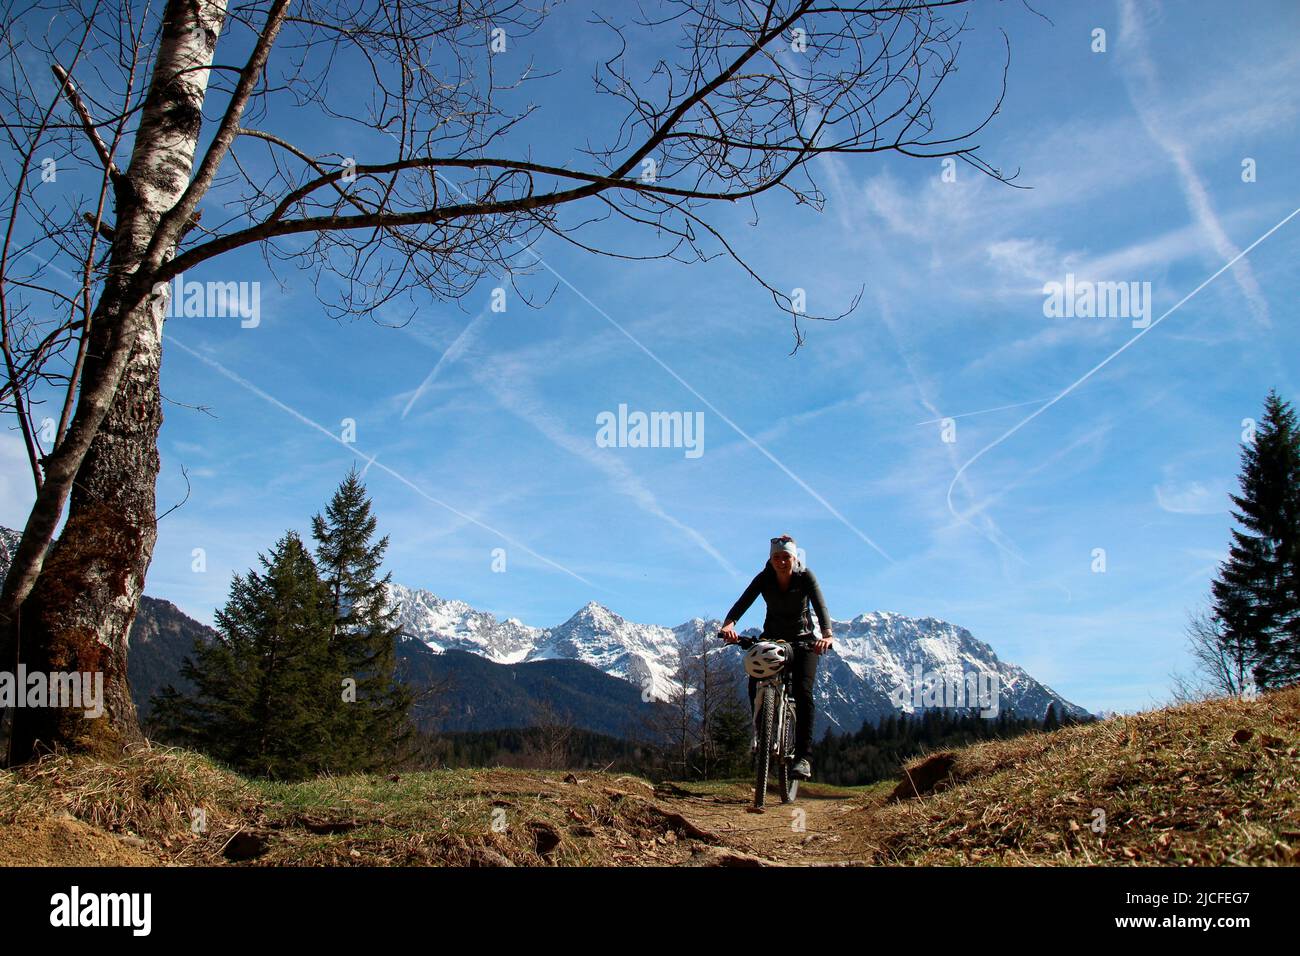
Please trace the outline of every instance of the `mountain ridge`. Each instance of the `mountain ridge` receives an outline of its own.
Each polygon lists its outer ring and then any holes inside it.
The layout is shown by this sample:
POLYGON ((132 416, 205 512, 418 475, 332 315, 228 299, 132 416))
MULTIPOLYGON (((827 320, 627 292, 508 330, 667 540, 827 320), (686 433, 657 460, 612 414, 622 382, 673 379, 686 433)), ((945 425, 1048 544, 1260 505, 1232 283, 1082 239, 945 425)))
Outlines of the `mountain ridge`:
MULTIPOLYGON (((900 708, 900 688, 911 689, 919 666, 923 675, 999 683, 998 708, 1041 719, 1053 703, 1059 714, 1084 719, 1092 716, 1086 709, 1065 699, 1019 666, 1001 659, 989 644, 958 625, 930 616, 915 618, 893 611, 870 611, 845 621, 831 619, 836 646, 822 659, 814 692, 821 710, 838 731, 857 730, 865 720, 874 723, 894 713, 918 710, 911 692, 900 708)), ((576 659, 647 689, 653 696, 664 700, 678 686, 673 677, 679 647, 698 648, 701 637, 707 642, 723 623, 715 618, 694 617, 674 627, 634 622, 593 599, 552 628, 529 625, 514 617, 502 620, 461 600, 443 598, 428 590, 393 583, 389 596, 400 605, 398 619, 404 633, 439 651, 457 649, 480 654, 501 664, 550 659, 576 659)), ((725 653, 727 649, 719 643, 709 653, 725 653)), ((758 635, 761 629, 750 627, 741 633, 758 635)))
MULTIPOLYGON (((956 624, 930 616, 915 618, 893 611, 869 611, 844 621, 831 620, 836 645, 820 661, 814 693, 819 713, 818 730, 857 731, 865 721, 874 724, 901 711, 910 713, 934 705, 923 693, 903 693, 916 684, 915 678, 980 682, 999 688, 996 709, 1039 719, 1055 704, 1058 715, 1086 719, 1092 716, 1086 709, 1069 701, 1017 665, 1001 660, 991 646, 956 624)), ((666 699, 679 686, 673 677, 680 650, 697 654, 702 642, 710 655, 733 653, 713 638, 722 622, 714 618, 694 617, 674 627, 634 622, 592 599, 556 626, 538 628, 515 617, 501 618, 461 600, 441 597, 426 589, 391 584, 388 591, 399 607, 398 619, 405 637, 437 655, 452 650, 473 653, 495 664, 514 665, 544 661, 575 661, 633 685, 639 698, 666 699)), ((178 674, 180 653, 191 648, 194 635, 212 632, 167 601, 144 597, 132 634, 129 664, 136 703, 147 714, 149 693, 178 674)), ((590 707, 597 730, 608 731, 613 726, 604 700, 623 701, 626 695, 614 685, 601 685, 602 704, 590 707)), ((6 570, 19 533, 0 527, 0 580, 6 570)), ((459 729, 490 729, 453 719, 459 729)), ((989 702, 962 700, 967 710, 989 702)), ((752 626, 741 632, 755 637, 761 630, 752 626)), ((742 666, 736 653, 733 666, 742 666)))

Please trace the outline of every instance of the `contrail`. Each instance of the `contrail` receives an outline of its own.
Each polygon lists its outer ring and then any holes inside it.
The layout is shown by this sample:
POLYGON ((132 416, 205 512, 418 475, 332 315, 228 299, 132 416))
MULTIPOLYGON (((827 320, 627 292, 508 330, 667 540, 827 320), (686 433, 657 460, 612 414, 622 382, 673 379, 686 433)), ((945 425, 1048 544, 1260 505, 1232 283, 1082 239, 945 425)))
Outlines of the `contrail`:
POLYGON ((451 512, 461 518, 499 537, 529 555, 591 587, 596 587, 593 583, 565 566, 536 552, 516 539, 445 502, 431 495, 391 467, 377 461, 377 456, 367 455, 351 443, 344 441, 330 430, 256 386, 215 360, 191 348, 169 335, 164 335, 168 341, 254 394, 346 448, 352 453, 368 459, 368 465, 383 471, 400 482, 425 499, 451 512))
POLYGON ((1076 389, 1163 321, 1278 230, 1300 212, 1300 206, 1290 213, 1230 260, 1146 327, 1047 402, 1001 436, 980 450, 959 469, 948 489, 947 502, 950 513, 959 520, 969 524, 953 507, 952 496, 956 483, 967 469, 989 451, 1004 441, 1076 389))
MULTIPOLYGON (((1187 146, 1168 129, 1152 107, 1158 95, 1156 67, 1148 55, 1144 26, 1132 0, 1118 0, 1122 38, 1131 41, 1132 57, 1125 60, 1129 67, 1125 72, 1131 102, 1146 130, 1166 153, 1177 171, 1190 212, 1207 234, 1216 252, 1221 256, 1231 255, 1234 247, 1223 228, 1214 210, 1204 183, 1189 158, 1187 146)), ((1270 323, 1268 304, 1249 263, 1243 263, 1234 272, 1234 278, 1258 320, 1266 325, 1270 323)))
POLYGON ((402 411, 400 418, 404 420, 413 406, 431 385, 443 365, 458 358, 464 351, 477 327, 490 310, 486 307, 477 314, 448 347, 444 352, 430 372, 415 391, 402 411))
POLYGON ((1006 405, 975 411, 946 416, 940 418, 914 423, 918 425, 926 425, 939 423, 948 420, 975 416, 1005 410, 1039 404, 1049 401, 1049 399, 1040 399, 1006 405))
MULTIPOLYGON (((853 533, 888 561, 893 564, 895 560, 868 536, 855 526, 830 503, 738 425, 716 407, 631 333, 557 271, 537 253, 516 239, 512 241, 576 295, 615 328, 740 436, 748 442, 853 533)), ((464 191, 456 184, 437 173, 438 177, 465 197, 464 191)))

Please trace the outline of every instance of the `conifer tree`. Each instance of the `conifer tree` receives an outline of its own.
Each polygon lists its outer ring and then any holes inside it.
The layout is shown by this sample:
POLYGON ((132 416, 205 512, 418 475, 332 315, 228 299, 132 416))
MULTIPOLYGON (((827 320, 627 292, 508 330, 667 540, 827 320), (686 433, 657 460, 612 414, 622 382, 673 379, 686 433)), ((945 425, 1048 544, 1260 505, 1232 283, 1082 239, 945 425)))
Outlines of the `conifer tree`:
POLYGON ((1046 712, 1043 725, 1044 731, 1052 731, 1057 729, 1061 726, 1056 713, 1055 702, 1051 702, 1046 712))
POLYGON ((333 719, 329 702, 337 697, 337 677, 329 647, 331 617, 328 596, 309 553, 296 533, 288 531, 260 561, 263 571, 234 576, 228 601, 216 615, 218 638, 211 643, 196 639, 193 655, 184 661, 180 673, 194 685, 194 693, 185 697, 169 686, 154 701, 159 721, 172 737, 194 745, 243 772, 278 779, 298 779, 330 767, 333 719))
POLYGON ((1254 682, 1261 688, 1281 686, 1300 679, 1300 434, 1292 407, 1271 390, 1265 402, 1265 412, 1252 441, 1246 443, 1241 455, 1240 494, 1231 496, 1238 528, 1234 528, 1228 557, 1213 584, 1214 615, 1226 647, 1254 646, 1255 652, 1254 682))
POLYGON ((744 690, 734 685, 729 693, 721 699, 713 714, 709 730, 716 758, 715 773, 722 776, 731 776, 746 773, 749 769, 750 744, 753 736, 753 717, 748 708, 744 690))
POLYGON ((389 606, 387 589, 392 575, 378 576, 388 544, 387 536, 371 543, 378 524, 361 478, 353 467, 321 515, 312 517, 312 534, 317 544, 317 562, 327 591, 333 623, 330 644, 343 678, 349 681, 337 735, 336 764, 352 771, 374 769, 387 765, 410 735, 409 714, 412 693, 396 679, 396 644, 401 632, 396 622, 397 608, 389 606))

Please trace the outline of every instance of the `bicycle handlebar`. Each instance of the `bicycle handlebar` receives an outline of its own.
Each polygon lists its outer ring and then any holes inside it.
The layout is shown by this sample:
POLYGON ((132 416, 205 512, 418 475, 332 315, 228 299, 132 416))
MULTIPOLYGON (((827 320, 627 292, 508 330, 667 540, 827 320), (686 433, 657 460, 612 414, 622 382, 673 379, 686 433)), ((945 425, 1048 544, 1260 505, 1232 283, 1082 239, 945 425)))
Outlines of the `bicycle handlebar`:
MULTIPOLYGON (((737 635, 736 645, 742 649, 747 650, 757 643, 766 639, 760 636, 756 638, 737 635)), ((816 638, 797 641, 785 640, 780 642, 789 644, 793 647, 803 650, 812 650, 816 638)), ((723 639, 723 632, 719 631, 717 636, 723 639)))

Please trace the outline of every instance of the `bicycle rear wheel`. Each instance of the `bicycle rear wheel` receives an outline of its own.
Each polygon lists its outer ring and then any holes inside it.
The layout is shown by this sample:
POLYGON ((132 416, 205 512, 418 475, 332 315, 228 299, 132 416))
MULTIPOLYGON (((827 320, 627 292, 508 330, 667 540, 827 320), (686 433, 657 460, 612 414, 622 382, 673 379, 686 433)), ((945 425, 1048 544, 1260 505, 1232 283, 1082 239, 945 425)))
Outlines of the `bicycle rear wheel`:
POLYGON ((762 809, 764 805, 773 747, 776 720, 775 691, 771 686, 760 686, 758 690, 759 698, 756 702, 757 740, 757 751, 755 755, 755 778, 754 809, 762 809))
POLYGON ((800 780, 792 774, 794 759, 795 735, 795 710, 793 701, 786 699, 785 704, 785 717, 783 721, 778 773, 780 794, 782 803, 790 803, 796 800, 800 780))

